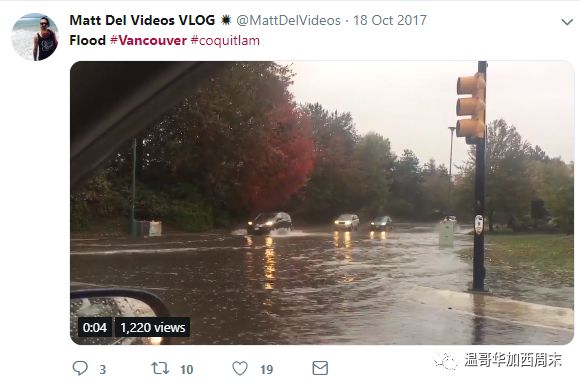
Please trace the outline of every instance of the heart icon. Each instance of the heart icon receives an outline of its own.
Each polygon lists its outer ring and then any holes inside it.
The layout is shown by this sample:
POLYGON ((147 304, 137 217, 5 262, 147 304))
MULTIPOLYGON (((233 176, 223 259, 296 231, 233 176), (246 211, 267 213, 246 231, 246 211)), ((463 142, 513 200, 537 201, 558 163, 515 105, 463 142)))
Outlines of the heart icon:
POLYGON ((248 366, 247 362, 243 361, 242 362, 235 361, 232 365, 233 369, 236 374, 241 376, 242 375, 246 372, 248 366))

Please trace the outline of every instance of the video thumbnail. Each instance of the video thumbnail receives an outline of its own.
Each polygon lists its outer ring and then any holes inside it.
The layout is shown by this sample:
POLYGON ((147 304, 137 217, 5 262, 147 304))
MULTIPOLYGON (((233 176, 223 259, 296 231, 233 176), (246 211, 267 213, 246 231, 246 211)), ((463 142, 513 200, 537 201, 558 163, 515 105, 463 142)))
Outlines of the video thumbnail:
POLYGON ((70 229, 71 340, 79 344, 360 344, 383 345, 436 344, 567 344, 573 339, 574 173, 574 86, 572 65, 562 62, 360 61, 234 62, 77 62, 71 69, 71 148, 70 229), (479 267, 474 240, 485 240, 479 267))

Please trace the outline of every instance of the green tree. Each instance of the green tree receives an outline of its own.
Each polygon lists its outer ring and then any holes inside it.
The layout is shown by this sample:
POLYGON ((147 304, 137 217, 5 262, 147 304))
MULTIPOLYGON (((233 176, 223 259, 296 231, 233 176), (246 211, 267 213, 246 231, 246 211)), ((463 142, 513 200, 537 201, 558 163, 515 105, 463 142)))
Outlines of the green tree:
POLYGON ((460 166, 453 182, 452 191, 452 203, 453 213, 460 219, 469 219, 469 223, 473 221, 474 211, 474 168, 469 163, 463 164, 465 165, 460 166))
POLYGON ((429 162, 424 165, 422 171, 423 176, 424 206, 424 213, 426 217, 433 218, 438 218, 445 212, 449 213, 451 209, 449 205, 450 183, 449 178, 448 171, 445 165, 436 166, 434 159, 430 159, 429 162))
MULTIPOLYGON (((197 90, 172 110, 161 116, 157 122, 144 130, 138 147, 140 155, 139 163, 141 191, 145 193, 140 202, 150 210, 154 207, 166 218, 177 218, 179 213, 189 213, 189 217, 207 218, 209 212, 213 216, 236 217, 255 211, 286 205, 292 195, 305 185, 314 162, 314 146, 310 123, 297 107, 289 90, 294 75, 289 67, 270 62, 236 62, 210 80, 207 86, 197 90)), ((131 145, 127 144, 124 151, 119 152, 107 168, 107 178, 114 190, 124 193, 130 182, 132 163, 131 145)), ((187 228, 202 228, 196 225, 187 228)), ((204 224, 211 223, 203 219, 204 224)))
POLYGON ((319 103, 302 105, 303 115, 309 120, 312 130, 314 145, 314 167, 307 184, 301 193, 301 200, 297 205, 299 214, 304 217, 315 220, 326 221, 340 212, 357 210, 359 205, 358 198, 359 194, 356 182, 360 168, 359 161, 355 154, 355 148, 359 139, 351 114, 347 113, 330 112, 324 109, 319 103))
POLYGON ((552 214, 555 216, 559 226, 568 234, 572 234, 574 231, 574 182, 572 178, 570 178, 557 189, 553 198, 548 204, 552 214))
POLYGON ((151 180, 158 183, 166 179, 195 182, 214 207, 236 214, 265 209, 284 204, 290 196, 304 185, 313 162, 313 145, 308 121, 301 118, 288 89, 293 75, 288 66, 281 66, 271 62, 253 62, 249 63, 235 63, 226 71, 211 80, 210 85, 188 98, 170 114, 165 117, 151 130, 147 138, 144 151, 148 155, 147 165, 151 166, 151 180), (291 162, 294 168, 287 168, 291 162))
POLYGON ((552 159, 546 156, 541 158, 533 158, 529 163, 529 168, 534 187, 533 194, 535 199, 541 199, 544 203, 551 216, 555 218, 561 229, 567 232, 573 231, 573 187, 574 183, 573 174, 573 164, 567 165, 561 160, 557 158, 552 159))
POLYGON ((355 156, 358 161, 357 164, 360 168, 357 178, 355 182, 359 188, 357 201, 359 205, 369 217, 384 213, 388 209, 391 192, 392 176, 395 158, 391 151, 390 141, 375 133, 371 132, 362 137, 355 150, 355 156))
POLYGON ((423 183, 423 176, 418 159, 412 150, 405 149, 402 156, 395 161, 393 171, 393 182, 392 187, 393 195, 393 199, 390 204, 390 211, 396 216, 415 219, 424 217, 425 201, 425 197, 423 183))
MULTIPOLYGON (((530 145, 522 139, 515 126, 508 126, 505 120, 499 119, 491 122, 487 127, 486 166, 486 185, 485 189, 486 205, 486 212, 489 229, 493 231, 495 222, 511 223, 514 219, 521 218, 529 214, 530 202, 533 197, 533 185, 528 166, 530 150, 530 145)), ((456 199, 470 208, 463 207, 461 212, 473 214, 473 189, 469 185, 473 185, 475 164, 475 145, 470 150, 470 158, 461 169, 461 179, 456 189, 456 199)))

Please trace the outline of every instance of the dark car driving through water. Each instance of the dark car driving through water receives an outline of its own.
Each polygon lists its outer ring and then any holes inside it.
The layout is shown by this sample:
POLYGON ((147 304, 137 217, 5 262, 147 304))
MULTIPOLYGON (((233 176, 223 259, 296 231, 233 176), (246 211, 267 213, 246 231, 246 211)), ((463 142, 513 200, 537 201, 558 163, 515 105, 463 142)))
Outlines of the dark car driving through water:
POLYGON ((393 224, 392 219, 388 216, 380 216, 373 219, 373 220, 370 225, 371 225, 371 230, 374 231, 379 231, 379 230, 383 231, 392 230, 393 228, 393 224))
POLYGON ((264 213, 260 213, 254 220, 247 222, 247 234, 268 234, 274 230, 279 230, 283 229, 289 231, 292 229, 292 221, 290 215, 284 212, 268 212, 264 213))

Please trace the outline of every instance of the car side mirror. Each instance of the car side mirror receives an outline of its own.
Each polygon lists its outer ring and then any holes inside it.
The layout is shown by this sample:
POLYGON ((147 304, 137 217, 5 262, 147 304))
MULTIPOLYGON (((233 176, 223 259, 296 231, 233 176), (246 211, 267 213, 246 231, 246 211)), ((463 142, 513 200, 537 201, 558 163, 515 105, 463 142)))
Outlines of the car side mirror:
POLYGON ((88 289, 71 291, 70 298, 70 328, 71 338, 75 343, 83 345, 152 345, 169 344, 169 337, 115 337, 113 331, 113 320, 117 317, 169 317, 169 311, 163 302, 155 295, 149 292, 130 289, 88 289))

